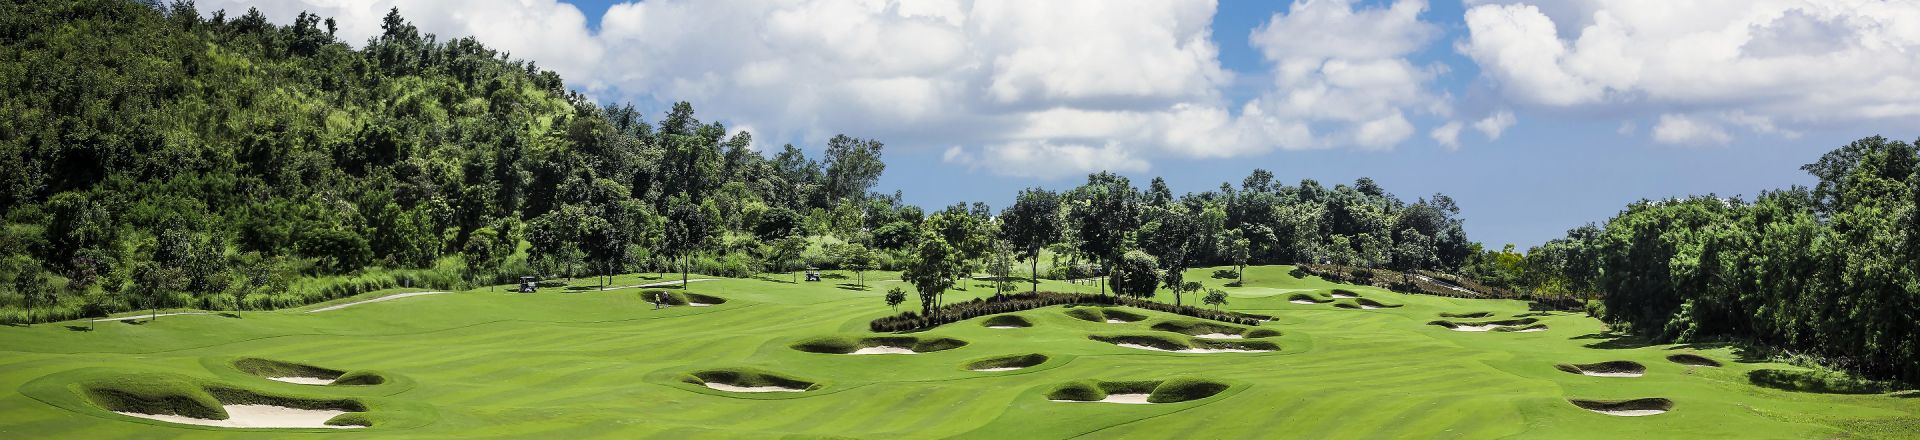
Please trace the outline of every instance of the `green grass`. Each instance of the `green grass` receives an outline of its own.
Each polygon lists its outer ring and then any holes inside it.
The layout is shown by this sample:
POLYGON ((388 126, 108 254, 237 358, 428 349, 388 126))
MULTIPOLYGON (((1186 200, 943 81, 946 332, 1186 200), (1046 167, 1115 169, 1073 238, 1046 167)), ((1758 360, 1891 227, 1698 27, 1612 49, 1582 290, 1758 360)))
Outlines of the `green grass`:
MULTIPOLYGON (((188 408, 215 408, 224 388, 255 396, 360 402, 366 409, 334 420, 371 425, 350 431, 278 430, 270 437, 391 438, 1089 438, 1914 438, 1920 423, 1920 398, 1825 389, 1800 376, 1755 371, 1805 369, 1747 359, 1737 347, 1689 348, 1616 340, 1603 324, 1578 313, 1530 315, 1544 332, 1457 332, 1427 323, 1444 313, 1490 315, 1441 319, 1476 322, 1529 313, 1525 302, 1408 295, 1290 276, 1288 266, 1249 267, 1244 287, 1226 287, 1204 267, 1185 276, 1230 294, 1230 311, 1273 316, 1275 321, 1240 327, 1251 340, 1199 341, 1182 332, 1153 329, 1159 324, 1200 322, 1189 317, 1126 308, 1052 307, 984 317, 909 334, 866 333, 867 322, 893 313, 881 299, 898 274, 868 271, 866 291, 792 280, 786 276, 693 283, 684 292, 726 299, 715 306, 653 309, 636 288, 520 294, 497 288, 412 297, 311 314, 319 305, 290 310, 238 312, 239 319, 211 315, 165 316, 140 326, 105 323, 88 332, 86 321, 0 328, 0 416, 0 431, 13 438, 259 438, 262 431, 182 426, 112 414, 100 400, 188 408), (380 376, 384 383, 358 386, 314 386, 272 382, 234 366, 242 358, 262 359, 380 376), (1269 342, 1281 350, 1267 353, 1172 353, 1131 349, 1089 337, 1153 336, 1185 346, 1269 342), (810 383, 804 393, 729 393, 687 382, 714 371, 810 383), (1616 417, 1587 411, 1573 401, 1622 402, 1667 398, 1671 411, 1646 417, 1616 417), (869 342, 909 343, 921 354, 853 356, 810 353, 793 347, 813 343, 850 351, 869 342), (1297 292, 1325 298, 1335 288, 1397 308, 1357 309, 1287 302, 1297 292), (1645 368, 1642 378, 1571 375, 1556 366, 1632 361, 1645 368), (1157 406, 1049 402, 1069 388, 1081 400, 1096 400, 1113 390, 1156 394, 1157 406), (969 370, 981 362, 1011 362, 1035 354, 1046 358, 1029 368, 991 373, 969 370), (1720 368, 1695 367, 1667 360, 1680 353, 1721 361, 1720 368), (121 395, 96 399, 83 390, 104 383, 124 383, 121 395), (1031 328, 991 329, 984 322, 1019 315, 1031 328), (1104 322, 1115 311, 1144 318, 1119 324, 1104 322), (1099 322, 1068 316, 1098 312, 1099 322)), ((973 282, 946 295, 949 302, 993 295, 993 289, 973 282)), ((1098 286, 1044 280, 1041 289, 1092 293, 1098 286)), ((614 276, 612 287, 657 282, 657 273, 614 276)), ((362 300, 410 290, 392 288, 353 297, 362 300)))

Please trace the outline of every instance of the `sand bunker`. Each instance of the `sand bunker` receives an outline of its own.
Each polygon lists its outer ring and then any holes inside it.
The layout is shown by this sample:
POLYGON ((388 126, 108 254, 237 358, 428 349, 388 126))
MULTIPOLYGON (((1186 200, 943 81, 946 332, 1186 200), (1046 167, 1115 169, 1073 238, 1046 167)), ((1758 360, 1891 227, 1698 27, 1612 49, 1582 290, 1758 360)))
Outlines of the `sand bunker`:
POLYGON ((221 405, 228 415, 226 420, 205 419, 166 414, 147 414, 121 411, 116 413, 135 417, 181 424, 234 428, 318 428, 341 429, 361 428, 365 426, 347 425, 327 425, 326 421, 349 411, 337 410, 321 410, 303 409, 270 405, 250 405, 221 405))
POLYGON ((1110 318, 1103 321, 1110 324, 1125 324, 1129 322, 1127 321, 1116 319, 1112 319, 1110 318))
POLYGON ((1669 361, 1685 365, 1704 367, 1722 367, 1721 363, 1715 360, 1698 355, 1688 354, 1676 354, 1666 357, 1669 361))
POLYGON ((1318 304, 1315 302, 1310 300, 1302 299, 1294 299, 1289 301, 1290 303, 1299 304, 1318 304))
POLYGON ((1120 335, 1114 336, 1092 335, 1088 338, 1122 347, 1135 349, 1177 353, 1201 354, 1220 353, 1252 353, 1279 351, 1279 346, 1270 342, 1262 341, 1228 342, 1219 342, 1196 339, 1183 341, 1158 335, 1120 335))
POLYGON ((1569 402, 1584 409, 1598 413, 1616 416, 1647 416, 1661 414, 1671 410, 1673 406, 1673 401, 1663 398, 1646 398, 1620 401, 1606 401, 1575 399, 1570 399, 1569 402))
POLYGON ((1645 367, 1637 362, 1627 361, 1611 361, 1606 362, 1587 364, 1556 364, 1557 369, 1570 373, 1599 377, 1641 377, 1645 371, 1645 367))
POLYGON ((719 383, 709 382, 702 384, 709 388, 722 391, 750 393, 781 392, 803 392, 807 390, 801 389, 778 386, 741 386, 719 383))
POLYGON ((232 366, 240 371, 278 382, 320 386, 333 385, 378 385, 387 381, 379 372, 360 370, 351 372, 305 364, 258 358, 240 358, 232 361, 232 366))
POLYGON ((1359 298, 1360 296, 1356 293, 1352 291, 1341 289, 1335 289, 1331 291, 1331 296, 1334 298, 1345 298, 1343 299, 1359 298))
POLYGON ((300 377, 301 376, 287 376, 285 377, 267 377, 267 379, 282 382, 309 385, 331 385, 335 380, 328 378, 300 377))
POLYGON ((1066 314, 1071 317, 1087 321, 1114 324, 1124 324, 1144 320, 1148 316, 1106 307, 1078 307, 1067 311, 1066 314))
POLYGON ((1234 348, 1201 348, 1169 349, 1144 345, 1127 343, 1114 344, 1121 347, 1167 352, 1203 354, 1210 353, 1253 353, 1270 352, 1273 350, 1254 350, 1234 348))
POLYGON ((1035 353, 1030 354, 1003 356, 978 360, 968 363, 966 368, 972 371, 987 372, 1014 371, 1032 367, 1046 362, 1049 358, 1044 355, 1035 353))
POLYGON ((1545 331, 1546 325, 1537 324, 1538 320, 1533 318, 1523 318, 1525 319, 1473 322, 1460 322, 1444 320, 1432 321, 1428 324, 1444 327, 1454 331, 1469 332, 1530 332, 1545 331))
POLYGON ((861 348, 847 354, 860 355, 895 354, 919 354, 909 348, 904 347, 886 346, 872 346, 861 348))
POLYGON ((1208 333, 1204 334, 1194 335, 1195 337, 1213 339, 1244 339, 1244 336, 1237 334, 1215 333, 1208 333))
POLYGON ((1103 399, 1090 401, 1084 400, 1048 399, 1054 402, 1100 403, 1139 404, 1153 404, 1148 400, 1151 394, 1141 393, 1136 394, 1109 394, 1103 399))

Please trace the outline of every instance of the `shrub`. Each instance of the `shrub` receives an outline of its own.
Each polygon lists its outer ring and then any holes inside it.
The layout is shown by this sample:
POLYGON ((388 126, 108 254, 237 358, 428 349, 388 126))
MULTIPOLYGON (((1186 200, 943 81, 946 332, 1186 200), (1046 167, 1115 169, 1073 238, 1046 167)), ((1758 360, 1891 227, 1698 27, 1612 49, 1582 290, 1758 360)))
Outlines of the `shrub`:
POLYGON ((1212 274, 1212 278, 1219 279, 1239 279, 1239 272, 1233 269, 1217 269, 1212 274))

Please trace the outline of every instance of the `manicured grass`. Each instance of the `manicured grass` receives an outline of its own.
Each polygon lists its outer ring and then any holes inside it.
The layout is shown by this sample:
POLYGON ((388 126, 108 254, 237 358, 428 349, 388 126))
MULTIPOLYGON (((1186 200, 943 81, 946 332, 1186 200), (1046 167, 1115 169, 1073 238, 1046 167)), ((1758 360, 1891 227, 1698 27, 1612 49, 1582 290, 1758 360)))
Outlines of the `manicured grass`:
MULTIPOLYGON (((715 297, 715 306, 653 309, 636 288, 520 294, 488 289, 404 298, 318 313, 297 310, 166 316, 140 326, 105 322, 88 332, 85 321, 0 329, 0 416, 0 431, 17 438, 262 437, 262 431, 189 427, 113 414, 102 405, 148 405, 206 412, 226 393, 366 405, 334 422, 371 425, 355 430, 278 430, 271 437, 409 438, 1071 438, 1913 438, 1920 423, 1920 399, 1863 392, 1803 375, 1759 371, 1805 371, 1790 365, 1748 362, 1737 348, 1645 346, 1614 338, 1600 322, 1572 312, 1528 315, 1544 332, 1458 332, 1427 323, 1437 318, 1464 323, 1502 321, 1530 312, 1523 302, 1415 296, 1291 276, 1289 266, 1249 267, 1242 288, 1208 277, 1215 268, 1195 268, 1185 276, 1229 293, 1227 310, 1274 317, 1257 325, 1231 325, 1124 307, 1049 307, 972 319, 913 334, 867 333, 867 322, 893 313, 881 299, 898 274, 868 271, 865 290, 776 276, 691 283, 676 299, 715 297), (243 357, 341 371, 340 382, 364 370, 385 380, 373 386, 312 386, 269 381, 234 365, 243 357), (1171 353, 1120 347, 1095 337, 1146 338, 1186 347, 1265 342, 1280 350, 1262 353, 1171 353), (1666 399, 1669 412, 1637 418, 1592 413, 1575 400, 1621 409, 1637 399, 1666 399), (741 386, 808 383, 805 393, 741 393, 712 390, 688 380, 729 379, 741 386), (1288 302, 1295 293, 1329 300, 1334 288, 1395 308, 1361 309, 1288 302), (1616 360, 1642 365, 1642 377, 1596 377, 1564 372, 1558 366, 1594 366, 1616 360), (919 354, 862 356, 812 353, 794 348, 812 345, 849 352, 871 344, 910 347, 919 354), (1095 401, 1114 391, 1149 394, 1154 405, 1051 402, 1054 394, 1095 401), (1717 360, 1721 368, 1704 368, 1667 360, 1682 353, 1717 360), (1016 315, 1032 327, 995 330, 986 322, 1016 315), (121 394, 96 398, 85 390, 116 383, 121 394), (1210 340, 1189 335, 1233 332, 1248 340, 1210 340), (996 372, 971 371, 1034 361, 1028 368, 996 372)), ((993 295, 993 288, 973 282, 945 296, 951 302, 993 295)), ((1042 290, 1097 293, 1097 285, 1043 281, 1042 290)), ((669 280, 642 274, 616 276, 608 286, 629 286, 669 280)), ((363 299, 416 290, 395 289, 356 296, 363 299)))

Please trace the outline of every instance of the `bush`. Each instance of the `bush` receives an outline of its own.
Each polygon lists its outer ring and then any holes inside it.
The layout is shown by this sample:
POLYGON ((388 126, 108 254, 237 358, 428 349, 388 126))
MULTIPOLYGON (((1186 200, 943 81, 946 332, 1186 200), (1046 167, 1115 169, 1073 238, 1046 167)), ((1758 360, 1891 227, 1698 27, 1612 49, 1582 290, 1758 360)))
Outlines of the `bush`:
POLYGON ((1239 272, 1233 269, 1217 269, 1212 274, 1212 278, 1219 279, 1239 279, 1239 272))

